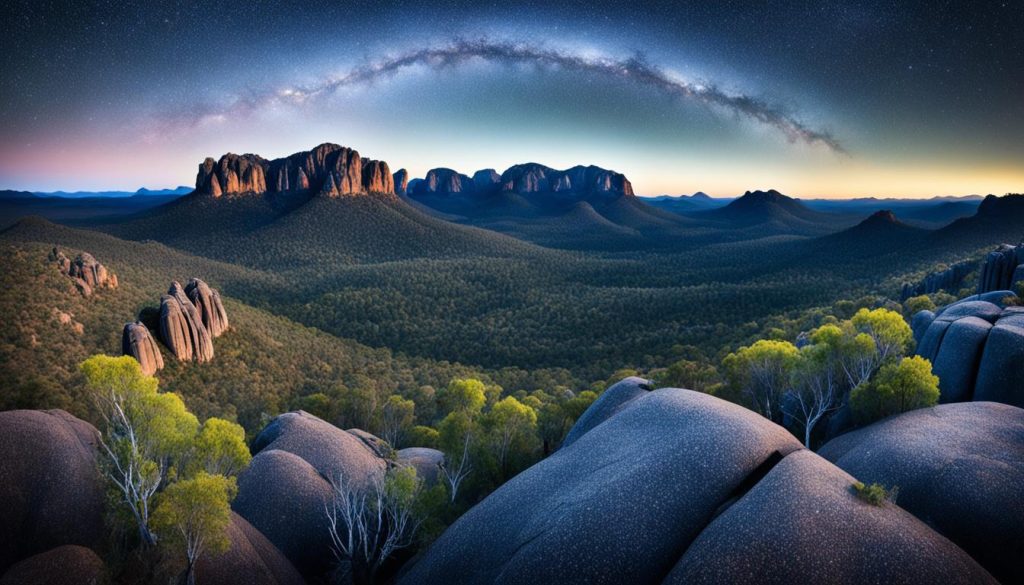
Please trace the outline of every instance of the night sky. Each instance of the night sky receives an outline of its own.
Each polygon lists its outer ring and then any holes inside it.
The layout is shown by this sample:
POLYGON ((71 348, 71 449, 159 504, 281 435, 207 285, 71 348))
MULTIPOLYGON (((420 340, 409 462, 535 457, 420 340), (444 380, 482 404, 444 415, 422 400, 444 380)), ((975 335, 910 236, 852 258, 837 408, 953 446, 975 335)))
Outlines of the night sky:
POLYGON ((1024 2, 621 2, 211 2, 188 4, 161 3, 5 1, 1 8, 0 187, 41 191, 155 188, 192 184, 199 161, 233 150, 277 158, 330 140, 420 176, 429 168, 446 165, 464 172, 533 161, 560 168, 593 163, 626 173, 640 195, 706 192, 724 197, 768 186, 799 197, 916 196, 1024 191, 1024 2))

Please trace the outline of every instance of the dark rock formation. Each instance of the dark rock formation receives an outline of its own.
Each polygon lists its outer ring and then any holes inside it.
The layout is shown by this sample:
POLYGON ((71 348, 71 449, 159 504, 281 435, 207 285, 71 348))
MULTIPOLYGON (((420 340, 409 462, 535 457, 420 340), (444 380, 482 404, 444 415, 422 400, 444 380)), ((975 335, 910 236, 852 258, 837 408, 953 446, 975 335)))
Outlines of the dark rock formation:
POLYGON ((500 180, 502 190, 522 194, 543 192, 569 193, 576 196, 611 195, 623 195, 630 196, 634 194, 630 183, 624 175, 594 166, 576 166, 562 172, 536 163, 526 163, 511 167, 502 174, 500 180))
POLYGON ((1005 244, 1000 245, 996 250, 988 254, 982 264, 978 281, 978 294, 1002 290, 1014 290, 1017 283, 1024 280, 1024 242, 1016 246, 1005 244))
POLYGON ((411 447, 396 451, 398 465, 406 465, 414 467, 418 477, 424 480, 425 485, 430 486, 436 484, 440 478, 440 469, 445 459, 444 453, 436 449, 420 447, 411 447))
POLYGON ((633 400, 649 392, 652 388, 651 382, 637 377, 628 377, 605 390, 598 398, 577 420, 564 439, 562 444, 562 448, 569 446, 590 430, 616 414, 633 400))
POLYGON ((209 157, 200 165, 196 185, 196 193, 219 197, 223 195, 278 193, 310 191, 333 197, 367 193, 394 193, 394 180, 385 162, 360 158, 358 151, 326 142, 309 151, 300 152, 281 159, 267 160, 252 154, 241 155, 225 154, 218 162, 209 157))
POLYGON ((332 496, 331 481, 337 481, 340 476, 358 485, 366 486, 383 474, 386 464, 360 439, 303 411, 283 414, 275 418, 253 441, 252 450, 256 454, 249 467, 239 476, 239 493, 233 504, 234 510, 268 538, 307 578, 322 575, 332 562, 324 505, 332 496))
POLYGON ((1024 409, 988 402, 973 402, 940 406, 908 412, 836 438, 821 448, 820 454, 863 482, 876 482, 899 488, 896 503, 925 522, 969 553, 1003 583, 1024 583, 1024 468, 1024 409))
POLYGON ((857 480, 810 451, 798 451, 785 457, 761 480, 711 522, 690 546, 662 583, 680 584, 702 583, 759 584, 824 583, 993 583, 997 582, 967 554, 907 512, 888 502, 878 507, 860 500, 851 487, 857 480))
POLYGON ((178 302, 182 313, 185 317, 185 323, 187 324, 190 341, 193 348, 193 357, 198 363, 203 363, 212 359, 214 353, 211 333, 205 327, 202 314, 191 301, 182 286, 177 281, 173 281, 168 291, 168 295, 178 302))
POLYGON ((302 585, 304 580, 288 559, 261 533, 242 517, 232 511, 231 523, 228 528, 229 550, 220 555, 206 554, 200 557, 196 567, 196 583, 213 583, 229 585, 302 585))
POLYGON ((197 278, 192 278, 185 288, 185 293, 199 311, 202 323, 214 338, 218 337, 228 329, 228 319, 218 291, 209 287, 205 282, 197 278))
POLYGON ((388 442, 366 431, 356 428, 346 430, 347 432, 358 439, 378 457, 388 459, 393 459, 395 455, 394 450, 388 442))
POLYGON ((134 357, 140 364, 143 373, 150 376, 163 368, 164 364, 160 350, 148 329, 141 321, 125 324, 122 337, 122 354, 134 357))
POLYGON ((402 168, 393 174, 394 192, 399 195, 405 195, 407 192, 409 177, 406 169, 402 168))
POLYGON ((42 411, 16 410, 0 412, 0 540, 0 574, 4 573, 12 564, 62 545, 76 545, 95 548, 104 538, 104 513, 105 495, 104 484, 97 467, 98 432, 91 425, 60 410, 42 411))
POLYGON ((471 178, 454 170, 445 168, 437 168, 429 170, 424 179, 415 184, 413 193, 417 195, 447 195, 473 192, 475 185, 471 178))
POLYGON ((63 545, 28 558, 16 564, 0 577, 0 585, 94 585, 104 582, 106 567, 101 558, 91 549, 75 545, 63 545))
POLYGON ((985 400, 1024 406, 1024 369, 1020 364, 1024 363, 1024 307, 1002 307, 1003 298, 1017 298, 1009 291, 993 291, 982 295, 974 295, 942 308, 935 312, 921 311, 913 317, 912 326, 917 344, 916 354, 933 362, 933 371, 940 379, 940 402, 944 403, 977 400, 985 400))
POLYGON ((801 447, 791 433, 748 410, 704 394, 678 389, 661 389, 638 395, 614 414, 549 457, 512 479, 456 521, 400 579, 400 584, 469 583, 617 583, 706 582, 775 583, 808 582, 993 583, 991 577, 966 554, 917 519, 889 504, 877 508, 853 496, 853 478, 801 447))
POLYGON ((501 176, 493 169, 482 169, 473 174, 473 181, 475 189, 482 192, 494 189, 501 182, 501 176))
POLYGON ((56 263, 59 271, 72 279, 83 296, 90 296, 94 290, 101 288, 117 288, 118 284, 117 276, 96 260, 91 254, 84 252, 77 255, 73 261, 69 260, 67 256, 55 246, 49 254, 50 261, 56 263))
POLYGON ((944 270, 931 273, 916 284, 904 283, 901 292, 901 302, 911 297, 944 291, 951 294, 958 294, 966 277, 975 271, 977 263, 970 261, 964 261, 955 264, 944 270))

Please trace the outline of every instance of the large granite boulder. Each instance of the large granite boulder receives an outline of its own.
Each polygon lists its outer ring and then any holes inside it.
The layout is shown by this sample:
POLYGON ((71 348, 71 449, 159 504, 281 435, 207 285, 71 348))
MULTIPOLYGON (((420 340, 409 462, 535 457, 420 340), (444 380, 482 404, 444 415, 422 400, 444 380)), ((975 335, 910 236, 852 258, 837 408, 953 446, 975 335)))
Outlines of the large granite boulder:
POLYGON ((896 503, 960 546, 1004 583, 1024 583, 1024 421, 1024 409, 991 402, 971 402, 944 405, 908 412, 836 438, 822 447, 819 454, 863 482, 877 482, 899 488, 896 503))
POLYGON ((1013 292, 1000 290, 968 297, 933 312, 923 310, 913 316, 912 327, 917 344, 916 354, 932 361, 934 373, 939 377, 940 401, 944 403, 977 400, 986 400, 1024 406, 1024 369, 1020 365, 1024 360, 1024 308, 1006 305, 1006 299, 1017 299, 1013 292))
POLYGON ((56 263, 60 272, 72 279, 76 287, 82 295, 88 297, 98 288, 117 288, 118 284, 117 276, 100 263, 90 254, 86 252, 79 253, 72 262, 58 247, 54 247, 48 257, 50 261, 56 263))
POLYGON ((635 399, 644 395, 652 389, 650 381, 637 377, 628 377, 606 389, 583 414, 579 417, 562 442, 562 448, 567 447, 593 428, 610 418, 635 399))
POLYGON ((162 355, 156 342, 151 335, 148 328, 140 321, 125 324, 122 336, 122 354, 134 357, 139 363, 144 374, 152 376, 164 367, 162 355))
POLYGON ((96 428, 62 410, 41 411, 16 410, 0 412, 0 536, 0 575, 15 562, 62 545, 78 545, 95 548, 104 538, 104 484, 98 468, 97 453, 100 438, 96 428))
POLYGON ((198 561, 196 568, 196 583, 214 583, 228 585, 302 585, 304 580, 289 560, 260 532, 247 521, 232 511, 231 522, 228 528, 229 548, 225 553, 218 555, 202 555, 198 561))
POLYGON ((201 312, 189 298, 181 284, 176 281, 172 281, 167 294, 175 299, 179 304, 183 313, 188 316, 186 322, 189 326, 189 333, 194 352, 194 359, 200 363, 212 360, 214 354, 212 336, 205 326, 201 312))
POLYGON ((676 583, 995 583, 991 576, 962 550, 910 514, 887 502, 878 507, 861 500, 853 490, 855 479, 813 453, 803 450, 797 440, 781 427, 744 408, 701 393, 677 389, 647 390, 559 451, 512 479, 459 519, 399 578, 399 584, 676 583))
POLYGON ((191 331, 194 326, 190 319, 188 313, 184 312, 177 299, 169 295, 163 295, 161 299, 159 323, 159 333, 162 341, 179 361, 191 361, 194 356, 193 336, 191 331))
POLYGON ((412 466, 416 471, 417 477, 423 480, 425 485, 432 486, 439 481, 443 464, 445 460, 444 452, 432 448, 418 447, 403 448, 396 452, 398 465, 412 466))
POLYGON ((802 447, 789 432, 751 411, 704 394, 680 389, 664 389, 645 393, 609 419, 503 485, 453 524, 403 577, 400 583, 657 583, 672 569, 681 554, 724 505, 780 458, 802 447))
POLYGON ((284 413, 276 418, 253 440, 252 449, 255 455, 250 465, 239 477, 239 491, 232 508, 262 533, 309 579, 325 575, 334 560, 330 544, 325 506, 333 499, 332 483, 341 478, 365 487, 382 476, 386 468, 386 462, 378 456, 359 438, 303 411, 284 413))
POLYGON ((979 584, 997 582, 965 552, 907 512, 890 503, 875 506, 858 498, 852 486, 857 480, 810 451, 798 451, 783 458, 761 480, 711 522, 688 548, 662 583, 680 584, 705 583, 755 584, 830 583, 914 583, 979 584))
POLYGON ((186 286, 184 292, 188 298, 198 310, 202 323, 212 337, 216 338, 223 334, 228 328, 228 318, 218 291, 209 287, 205 282, 197 278, 192 278, 186 286))
POLYGON ((35 555, 19 562, 6 571, 0 578, 0 585, 97 585, 105 582, 106 565, 92 549, 76 545, 63 545, 35 555))

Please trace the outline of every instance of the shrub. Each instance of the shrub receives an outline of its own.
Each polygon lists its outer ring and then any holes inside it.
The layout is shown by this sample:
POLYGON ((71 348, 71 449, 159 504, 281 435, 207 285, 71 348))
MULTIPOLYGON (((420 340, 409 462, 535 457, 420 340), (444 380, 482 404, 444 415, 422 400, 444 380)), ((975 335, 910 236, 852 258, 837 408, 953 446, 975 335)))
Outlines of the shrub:
POLYGON ((895 486, 888 490, 881 484, 877 483, 872 483, 868 485, 858 481, 852 485, 855 494, 858 498, 867 503, 876 506, 881 506, 887 501, 895 503, 898 493, 898 487, 895 486))

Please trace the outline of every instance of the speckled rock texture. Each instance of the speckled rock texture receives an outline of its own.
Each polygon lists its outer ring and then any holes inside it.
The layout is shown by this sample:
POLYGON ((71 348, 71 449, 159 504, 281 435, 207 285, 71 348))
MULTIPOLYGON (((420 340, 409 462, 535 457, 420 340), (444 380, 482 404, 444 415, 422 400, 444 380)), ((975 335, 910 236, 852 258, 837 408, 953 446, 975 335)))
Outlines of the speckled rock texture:
POLYGON ((398 464, 412 466, 416 471, 418 477, 424 480, 425 485, 430 486, 436 484, 440 477, 440 468, 445 459, 444 453, 436 449, 420 447, 411 447, 396 451, 398 464))
POLYGON ((105 583, 106 565, 94 551, 86 547, 74 545, 63 545, 25 559, 13 566, 0 577, 0 585, 97 585, 105 583))
POLYGON ((325 574, 333 561, 324 504, 330 502, 333 494, 330 482, 343 475, 351 481, 365 484, 384 473, 387 464, 358 438, 304 411, 284 413, 276 418, 253 440, 252 450, 256 454, 250 465, 239 477, 239 491, 232 508, 267 537, 308 579, 325 574))
POLYGON ((820 454, 860 480, 899 486, 896 503, 960 546, 1004 583, 1024 583, 1024 409, 991 402, 968 402, 912 411, 836 438, 821 448, 820 454))
POLYGON ((606 389, 598 398, 577 420, 564 439, 562 445, 562 449, 578 440, 581 436, 614 415, 633 400, 644 395, 652 389, 651 383, 647 380, 637 377, 628 377, 606 389))
POLYGON ((400 584, 675 583, 994 583, 993 577, 964 551, 911 514, 888 502, 878 507, 860 500, 853 489, 855 479, 819 456, 805 450, 789 432, 750 411, 708 395, 680 389, 645 391, 566 447, 509 481, 454 523, 399 579, 400 584))
POLYGON ((997 582, 964 551, 905 511, 888 502, 877 507, 858 498, 852 487, 857 480, 810 451, 799 451, 784 458, 746 494, 711 522, 691 545, 663 582, 669 584, 714 583, 747 584, 840 583, 976 584, 997 582))
POLYGON ((125 324, 122 336, 122 354, 134 357, 139 363, 144 374, 152 376, 159 370, 163 369, 164 363, 159 347, 146 326, 138 320, 134 322, 125 324))
POLYGON ((104 486, 96 462, 99 434, 93 426, 61 410, 40 411, 17 410, 0 412, 0 575, 14 563, 62 545, 97 546, 103 538, 104 486))
POLYGON ((403 584, 468 583, 660 583, 682 554, 716 514, 765 464, 802 447, 789 432, 744 408, 701 393, 676 389, 662 389, 642 395, 609 419, 503 485, 453 524, 399 582, 403 584))
POLYGON ((228 531, 230 549, 221 555, 202 555, 196 565, 196 583, 212 583, 228 585, 303 585, 304 580, 288 559, 261 533, 242 517, 233 512, 228 531))
POLYGON ((913 316, 912 325, 917 346, 916 354, 933 362, 933 371, 940 379, 940 402, 946 403, 976 400, 1000 402, 1024 407, 1024 338, 1024 307, 1004 306, 1004 299, 1017 297, 1011 291, 995 291, 966 298, 935 311, 921 311, 913 316))

